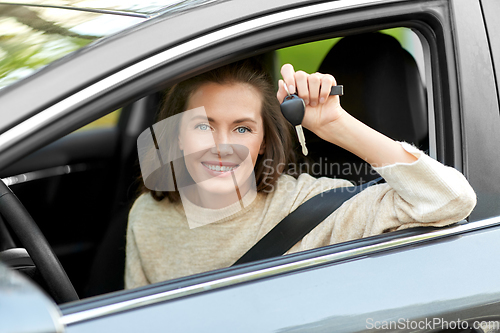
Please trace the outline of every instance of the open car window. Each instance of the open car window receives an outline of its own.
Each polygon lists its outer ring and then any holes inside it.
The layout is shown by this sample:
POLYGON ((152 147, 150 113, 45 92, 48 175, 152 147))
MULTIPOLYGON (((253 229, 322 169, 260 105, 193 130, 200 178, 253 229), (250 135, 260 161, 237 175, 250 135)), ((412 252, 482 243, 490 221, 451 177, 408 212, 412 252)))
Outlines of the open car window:
MULTIPOLYGON (((37 152, 21 164, 23 172, 41 162, 38 170, 42 177, 17 182, 12 188, 26 206, 47 235, 81 296, 91 296, 122 289, 126 245, 124 241, 129 211, 142 185, 137 147, 141 150, 140 137, 151 126, 158 126, 157 115, 162 107, 168 89, 162 89, 101 118, 37 152), (65 195, 71 188, 81 188, 72 196, 65 195), (102 279, 103 271, 111 271, 112 278, 102 279), (44 165, 48 159, 53 162, 59 157, 58 164, 44 165), (62 172, 56 175, 48 172, 57 168, 62 172), (46 213, 48 206, 54 213, 49 218, 46 213), (75 215, 71 223, 67 223, 67 215, 75 215), (111 126, 88 128, 103 123, 111 126), (86 269, 82 275, 82 261, 86 269)), ((285 63, 292 63, 296 68, 310 72, 318 71, 333 74, 346 90, 346 95, 342 97, 342 105, 360 120, 397 140, 409 142, 425 151, 434 150, 429 141, 429 134, 434 132, 429 120, 428 92, 425 83, 429 64, 425 64, 421 40, 409 28, 396 28, 373 33, 343 37, 300 44, 266 52, 257 58, 264 66, 276 85, 280 68, 285 63), (399 60, 407 73, 398 79, 396 73, 388 73, 387 61, 389 57, 391 64, 399 60), (368 86, 385 79, 387 95, 381 97, 368 86), (352 58, 369 51, 369 58, 352 58), (379 57, 376 61, 362 65, 367 59, 379 57), (374 79, 369 76, 378 71, 379 77, 374 79), (345 57, 337 60, 331 56, 345 57), (399 104, 393 105, 399 97, 399 104)), ((347 180, 356 184, 363 184, 380 176, 370 166, 351 154, 322 140, 306 130, 306 140, 310 153, 306 158, 302 156, 296 164, 287 166, 287 173, 293 176, 306 172, 315 178, 326 177, 347 180)), ((185 273, 172 275, 175 279, 191 275, 189 268, 185 273)), ((294 150, 300 155, 299 144, 294 136, 294 150)), ((193 268, 192 272, 199 274, 206 270, 193 268)), ((218 253, 208 253, 207 260, 218 253)), ((35 175, 31 172, 26 179, 35 175)), ((16 174, 19 179, 23 174, 16 174)))
MULTIPOLYGON (((238 191, 245 188, 234 172, 234 208, 232 203, 230 212, 219 210, 218 202, 199 201, 216 210, 200 212, 187 197, 195 183, 202 188, 211 180, 204 179, 196 180, 188 164, 191 159, 200 160, 198 156, 188 157, 187 151, 194 155, 205 156, 205 151, 177 150, 183 131, 191 133, 180 119, 201 117, 208 132, 212 133, 203 142, 214 148, 218 129, 216 119, 210 121, 205 109, 201 107, 188 110, 179 115, 159 119, 153 126, 142 132, 138 140, 138 150, 143 180, 148 191, 137 200, 129 216, 127 252, 130 259, 127 263, 126 282, 129 288, 207 271, 204 263, 213 261, 222 267, 229 266, 239 258, 240 249, 230 254, 215 248, 225 242, 229 249, 238 247, 231 242, 240 243, 241 239, 230 236, 250 232, 226 223, 233 214, 248 214, 250 222, 258 218, 252 210, 253 201, 264 200, 254 194, 251 198, 238 191), (163 200, 182 205, 189 230, 174 222, 168 225, 161 222, 159 216, 154 213, 154 204, 163 200), (160 254, 152 254, 150 247, 165 241, 160 254), (164 193, 179 190, 180 199, 173 199, 164 193), (202 238, 201 233, 214 242, 196 243, 202 238), (157 202, 145 203, 152 194, 157 202), (169 230, 169 234, 158 238, 163 230, 169 230), (190 183, 179 175, 189 175, 190 183), (188 173, 176 162, 187 166, 188 173), (168 138, 171 132, 177 133, 173 138, 168 138), (141 259, 132 259, 140 253, 141 259), (216 223, 223 223, 223 227, 218 227, 216 223)), ((346 95, 341 97, 341 105, 357 119, 397 141, 409 142, 424 151, 429 151, 429 114, 424 74, 425 70, 423 50, 420 40, 411 30, 402 28, 379 32, 373 32, 294 46, 269 52, 257 58, 275 82, 282 64, 288 62, 311 72, 329 73, 335 76, 337 81, 346 87, 346 95), (303 54, 311 54, 306 60, 303 54)), ((355 184, 362 184, 380 177, 366 162, 350 153, 323 140, 306 130, 305 136, 309 154, 285 165, 284 174, 295 177, 306 173, 316 178, 325 177, 333 179, 331 183, 322 181, 323 190, 338 186, 334 179, 340 182, 347 180, 355 184)), ((276 212, 272 202, 265 208, 267 214, 281 220, 289 210, 293 211, 298 205, 289 206, 297 200, 291 196, 288 201, 280 203, 281 211, 276 212)), ((328 236, 330 240, 313 242, 313 231, 309 236, 309 244, 295 244, 290 253, 338 242, 335 235, 328 236)), ((242 158, 218 169, 203 157, 201 164, 216 174, 243 165, 242 158)), ((259 240, 271 228, 264 222, 257 234, 259 240)), ((280 178, 287 185, 277 184, 276 196, 284 196, 287 191, 281 193, 279 188, 288 186, 287 181, 280 178)), ((164 210, 168 220, 177 220, 176 215, 164 210)), ((299 176, 299 181, 305 187, 309 186, 304 177, 299 176)), ((275 166, 264 163, 271 174, 275 166)), ((294 150, 301 155, 295 138, 294 150)), ((309 196, 320 190, 310 190, 309 196)), ((243 241, 249 249, 252 243, 243 241)), ((254 174, 253 185, 259 176, 254 174)), ((234 147, 234 156, 240 155, 234 147)))

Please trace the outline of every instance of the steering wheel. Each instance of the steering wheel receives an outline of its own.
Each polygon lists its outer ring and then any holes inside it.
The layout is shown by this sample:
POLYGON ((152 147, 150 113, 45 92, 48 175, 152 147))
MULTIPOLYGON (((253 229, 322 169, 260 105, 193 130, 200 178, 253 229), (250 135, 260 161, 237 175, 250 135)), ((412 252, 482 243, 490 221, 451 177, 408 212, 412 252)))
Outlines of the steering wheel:
POLYGON ((22 245, 27 251, 45 282, 51 295, 58 304, 80 299, 60 262, 52 250, 48 242, 29 213, 20 201, 4 182, 0 179, 0 214, 19 239, 22 245))

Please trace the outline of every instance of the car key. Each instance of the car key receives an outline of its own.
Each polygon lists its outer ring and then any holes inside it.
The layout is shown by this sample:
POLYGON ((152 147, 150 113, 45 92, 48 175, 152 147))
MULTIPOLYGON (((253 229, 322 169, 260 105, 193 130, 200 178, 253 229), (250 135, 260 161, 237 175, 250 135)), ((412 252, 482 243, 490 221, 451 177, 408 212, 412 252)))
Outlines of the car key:
POLYGON ((285 84, 285 89, 287 92, 288 96, 286 96, 283 102, 280 107, 281 111, 284 116, 295 128, 300 144, 302 148, 302 153, 307 157, 308 151, 305 142, 305 138, 301 124, 305 113, 305 103, 301 98, 294 94, 290 94, 287 89, 285 84))
MULTIPOLYGON (((305 112, 305 104, 303 100, 295 94, 290 94, 285 83, 284 87, 288 95, 284 99, 280 106, 281 111, 284 116, 295 128, 304 156, 307 156, 308 152, 305 141, 305 137, 303 131, 302 125, 301 125, 305 112)), ((343 95, 343 85, 338 85, 336 86, 332 86, 331 90, 330 95, 343 95)))

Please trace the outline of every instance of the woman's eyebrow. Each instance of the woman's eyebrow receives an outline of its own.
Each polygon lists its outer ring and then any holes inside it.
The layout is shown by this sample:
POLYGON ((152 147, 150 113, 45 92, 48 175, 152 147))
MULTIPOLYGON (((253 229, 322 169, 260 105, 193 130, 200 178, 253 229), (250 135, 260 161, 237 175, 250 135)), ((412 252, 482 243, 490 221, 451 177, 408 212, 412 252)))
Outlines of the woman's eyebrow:
POLYGON ((238 119, 232 122, 235 123, 240 123, 248 121, 255 123, 257 123, 254 119, 250 118, 240 118, 242 119, 238 119))
POLYGON ((191 121, 197 120, 199 119, 205 121, 213 121, 213 119, 209 118, 205 117, 207 116, 201 115, 196 115, 198 116, 194 116, 190 119, 188 120, 191 121))
MULTIPOLYGON (((213 118, 204 116, 202 115, 198 115, 193 117, 188 121, 193 121, 198 120, 198 119, 215 123, 218 123, 213 118)), ((247 117, 248 118, 243 118, 234 120, 233 123, 234 124, 250 121, 249 122, 257 123, 253 118, 247 117)))

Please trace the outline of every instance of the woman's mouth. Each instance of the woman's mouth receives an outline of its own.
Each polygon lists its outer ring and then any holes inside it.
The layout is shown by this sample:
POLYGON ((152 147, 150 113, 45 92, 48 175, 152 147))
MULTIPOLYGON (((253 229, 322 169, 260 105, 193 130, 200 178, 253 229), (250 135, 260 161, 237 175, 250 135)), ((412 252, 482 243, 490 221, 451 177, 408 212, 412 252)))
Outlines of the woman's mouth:
POLYGON ((202 161, 202 165, 208 169, 212 171, 223 173, 225 172, 232 171, 238 167, 239 166, 238 164, 222 165, 220 163, 218 164, 214 164, 203 162, 202 161))

